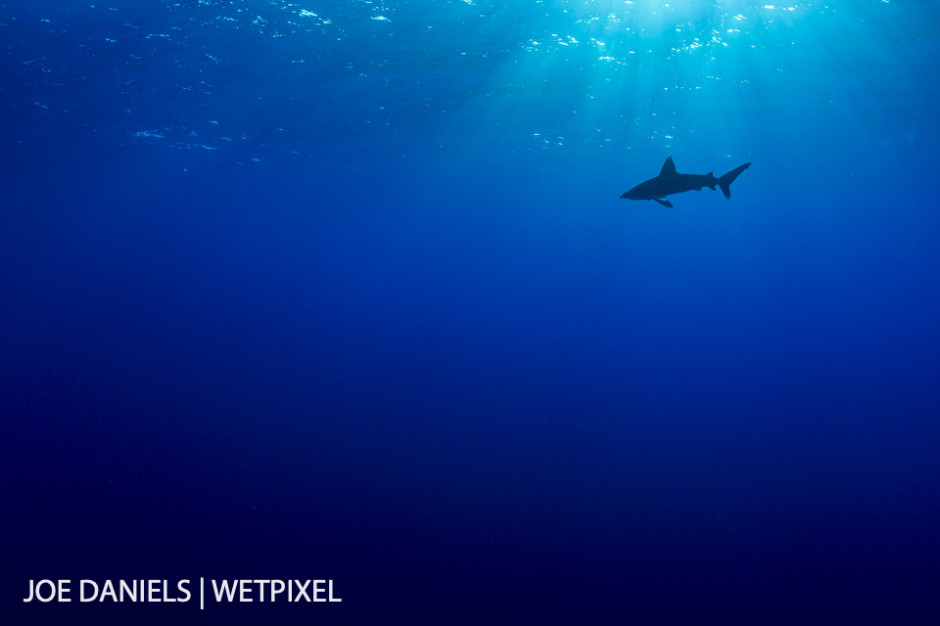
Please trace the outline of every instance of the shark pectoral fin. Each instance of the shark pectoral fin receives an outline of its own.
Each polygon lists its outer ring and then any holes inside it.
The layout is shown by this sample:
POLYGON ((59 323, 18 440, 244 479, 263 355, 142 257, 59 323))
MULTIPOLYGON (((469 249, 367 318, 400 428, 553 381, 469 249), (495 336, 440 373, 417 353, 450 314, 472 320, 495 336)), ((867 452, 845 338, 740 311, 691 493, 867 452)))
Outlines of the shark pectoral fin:
POLYGON ((664 198, 654 198, 652 199, 666 207, 672 208, 674 206, 669 201, 664 198))

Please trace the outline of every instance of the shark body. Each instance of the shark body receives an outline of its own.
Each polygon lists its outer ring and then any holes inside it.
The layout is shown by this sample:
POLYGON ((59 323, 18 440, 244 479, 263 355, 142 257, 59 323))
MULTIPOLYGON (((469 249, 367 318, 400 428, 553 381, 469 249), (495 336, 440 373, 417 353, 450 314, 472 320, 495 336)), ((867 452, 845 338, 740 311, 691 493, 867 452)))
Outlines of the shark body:
POLYGON ((744 164, 717 178, 710 172, 704 175, 678 173, 671 156, 666 159, 659 175, 634 187, 620 196, 622 199, 641 200, 653 200, 667 207, 673 206, 665 197, 692 190, 701 190, 704 186, 714 190, 716 186, 720 187, 726 198, 730 199, 730 185, 742 172, 750 167, 750 162, 744 164))

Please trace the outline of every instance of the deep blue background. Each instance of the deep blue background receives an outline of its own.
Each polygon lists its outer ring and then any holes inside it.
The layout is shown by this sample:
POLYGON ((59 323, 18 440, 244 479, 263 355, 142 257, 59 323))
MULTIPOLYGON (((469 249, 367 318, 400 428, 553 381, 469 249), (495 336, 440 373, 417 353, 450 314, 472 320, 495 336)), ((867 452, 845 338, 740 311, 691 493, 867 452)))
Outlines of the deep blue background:
POLYGON ((0 453, 5 517, 2 613, 17 623, 259 623, 712 623, 735 624, 933 623, 940 615, 940 329, 940 223, 935 196, 940 15, 929 2, 809 2, 771 8, 744 2, 465 2, 157 2, 142 3, 0 2, 0 453), (330 606, 241 606, 199 614, 192 606, 22 606, 29 578, 199 578, 333 578, 344 603, 330 606), (708 190, 676 196, 674 209, 617 199, 625 189, 655 174, 670 153, 682 172, 720 174, 747 160, 755 164, 735 182, 731 202, 708 190))

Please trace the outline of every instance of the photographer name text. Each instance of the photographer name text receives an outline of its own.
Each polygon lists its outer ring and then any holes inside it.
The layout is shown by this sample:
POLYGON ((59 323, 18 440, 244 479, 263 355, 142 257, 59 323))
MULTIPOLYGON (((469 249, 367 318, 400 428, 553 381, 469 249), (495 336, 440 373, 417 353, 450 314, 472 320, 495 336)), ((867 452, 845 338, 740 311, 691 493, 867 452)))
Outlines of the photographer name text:
POLYGON ((25 603, 67 603, 75 601, 82 603, 188 603, 197 599, 202 610, 207 603, 225 604, 244 603, 339 603, 343 601, 335 592, 333 579, 210 579, 201 578, 172 581, 165 579, 128 579, 106 580, 82 579, 74 581, 70 579, 51 579, 29 580, 27 595, 21 600, 25 603))

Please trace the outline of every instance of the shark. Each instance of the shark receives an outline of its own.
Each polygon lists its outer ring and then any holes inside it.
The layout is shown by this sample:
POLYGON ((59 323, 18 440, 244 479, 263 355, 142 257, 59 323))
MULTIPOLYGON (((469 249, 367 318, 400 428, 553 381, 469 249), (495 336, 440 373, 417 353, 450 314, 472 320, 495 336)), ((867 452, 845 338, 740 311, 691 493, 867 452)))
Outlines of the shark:
POLYGON ((673 207, 672 203, 666 199, 667 196, 693 190, 701 190, 704 186, 714 190, 717 184, 726 198, 731 199, 730 185, 742 172, 750 167, 750 162, 737 167, 717 179, 712 172, 704 175, 678 173, 672 157, 666 159, 658 176, 642 182, 620 196, 621 199, 640 200, 653 200, 666 207, 673 207))

